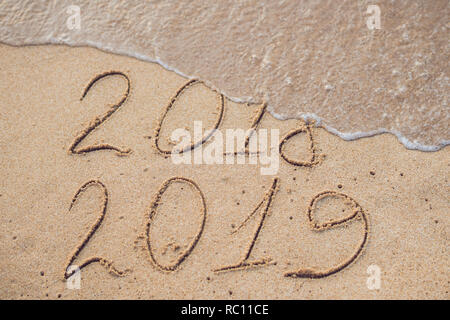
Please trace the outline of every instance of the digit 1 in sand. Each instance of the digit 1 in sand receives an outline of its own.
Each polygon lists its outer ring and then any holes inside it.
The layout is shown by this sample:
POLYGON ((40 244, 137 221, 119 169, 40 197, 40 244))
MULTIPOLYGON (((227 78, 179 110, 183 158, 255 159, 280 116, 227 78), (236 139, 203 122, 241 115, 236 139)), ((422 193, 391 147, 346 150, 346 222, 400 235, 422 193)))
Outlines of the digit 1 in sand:
POLYGON ((248 261, 257 239, 262 229, 266 216, 267 216, 273 202, 274 197, 278 188, 279 180, 278 178, 274 178, 271 187, 266 194, 262 200, 243 222, 233 233, 235 233, 241 229, 255 214, 261 208, 263 208, 261 215, 261 218, 253 236, 252 240, 244 256, 240 262, 236 264, 223 267, 212 270, 215 272, 224 272, 244 269, 252 267, 265 265, 274 263, 271 258, 265 258, 258 260, 252 261, 248 261))

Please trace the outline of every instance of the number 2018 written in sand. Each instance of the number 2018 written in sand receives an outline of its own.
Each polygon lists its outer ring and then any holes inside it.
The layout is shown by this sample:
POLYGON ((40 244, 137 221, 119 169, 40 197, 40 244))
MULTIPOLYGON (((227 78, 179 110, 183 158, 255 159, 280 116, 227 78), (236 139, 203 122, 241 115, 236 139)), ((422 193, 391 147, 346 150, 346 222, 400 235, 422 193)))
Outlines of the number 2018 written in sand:
MULTIPOLYGON (((142 237, 145 241, 145 249, 152 265, 161 271, 170 272, 176 271, 185 260, 191 255, 205 230, 205 225, 208 214, 206 197, 198 184, 193 180, 183 177, 173 177, 166 180, 156 193, 145 216, 146 220, 142 237), (175 183, 186 185, 197 195, 201 210, 201 220, 192 241, 188 244, 186 249, 180 251, 174 262, 167 264, 160 262, 155 254, 152 244, 152 231, 151 227, 159 213, 162 202, 162 197, 169 187, 175 183)), ((318 194, 311 199, 306 214, 312 230, 320 232, 341 226, 352 221, 360 220, 363 222, 362 239, 352 254, 339 264, 322 270, 303 268, 283 273, 285 277, 300 278, 323 278, 334 274, 342 270, 358 259, 368 240, 369 226, 367 214, 359 204, 352 198, 345 194, 333 191, 325 191, 318 194), (345 217, 319 223, 314 217, 318 202, 329 198, 339 199, 351 209, 351 213, 345 217)), ((266 193, 244 220, 232 233, 236 233, 253 218, 258 223, 240 260, 212 270, 213 272, 220 273, 267 265, 275 263, 271 258, 267 257, 255 259, 250 257, 259 237, 280 187, 280 179, 275 177, 266 193)), ((102 192, 102 205, 97 219, 84 237, 81 243, 77 245, 69 257, 64 270, 64 278, 68 279, 76 271, 67 271, 73 264, 82 269, 93 263, 100 263, 112 274, 118 276, 126 276, 131 270, 120 270, 115 267, 113 262, 105 258, 95 256, 78 262, 78 257, 82 251, 89 243, 93 236, 100 228, 107 214, 109 197, 107 188, 100 180, 90 180, 82 185, 71 200, 69 212, 79 200, 79 195, 93 188, 99 188, 102 192)), ((97 117, 79 134, 75 138, 69 149, 69 154, 84 154, 101 150, 114 150, 118 155, 125 156, 132 151, 127 148, 121 148, 106 144, 100 144, 83 147, 79 147, 82 141, 126 103, 130 93, 131 85, 130 79, 125 73, 118 71, 111 71, 99 75, 92 79, 81 96, 82 101, 97 82, 108 77, 117 76, 124 78, 127 83, 127 87, 121 99, 110 107, 106 113, 97 117)), ((282 158, 290 165, 304 167, 313 167, 321 162, 321 158, 317 153, 314 142, 312 125, 306 124, 300 128, 291 131, 279 142, 279 151, 282 158), (309 150, 311 154, 309 161, 298 161, 287 156, 284 151, 284 146, 289 139, 304 132, 309 140, 309 150)), ((159 144, 159 136, 163 122, 169 111, 177 100, 184 92, 200 82, 192 79, 179 89, 164 110, 156 130, 153 145, 160 155, 167 156, 172 150, 163 150, 159 144)), ((252 130, 256 129, 260 123, 266 110, 264 103, 251 123, 250 133, 246 136, 244 154, 249 155, 248 147, 252 130)), ((214 125, 214 129, 220 128, 224 115, 224 96, 219 93, 219 110, 217 119, 214 125)), ((180 152, 190 151, 207 142, 210 136, 207 135, 185 148, 180 152)))

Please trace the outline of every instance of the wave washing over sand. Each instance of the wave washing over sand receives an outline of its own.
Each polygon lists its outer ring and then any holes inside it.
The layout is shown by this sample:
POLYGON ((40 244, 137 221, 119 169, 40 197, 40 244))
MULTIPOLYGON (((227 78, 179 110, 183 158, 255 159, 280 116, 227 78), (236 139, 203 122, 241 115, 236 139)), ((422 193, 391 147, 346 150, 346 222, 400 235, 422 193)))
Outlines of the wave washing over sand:
POLYGON ((322 121, 322 125, 330 131, 348 140, 383 132, 394 133, 407 148, 434 151, 450 143, 448 133, 450 114, 448 105, 449 89, 449 44, 448 40, 450 8, 448 0, 418 1, 327 1, 245 1, 231 4, 224 1, 89 1, 83 0, 27 1, 5 0, 0 3, 0 42, 15 45, 46 44, 50 43, 77 46, 92 46, 107 51, 158 63, 189 78, 199 78, 234 100, 253 102, 266 101, 272 114, 280 119, 297 118, 314 118, 322 121), (374 4, 380 9, 379 29, 368 28, 367 21, 377 10, 367 13, 368 7, 374 4))

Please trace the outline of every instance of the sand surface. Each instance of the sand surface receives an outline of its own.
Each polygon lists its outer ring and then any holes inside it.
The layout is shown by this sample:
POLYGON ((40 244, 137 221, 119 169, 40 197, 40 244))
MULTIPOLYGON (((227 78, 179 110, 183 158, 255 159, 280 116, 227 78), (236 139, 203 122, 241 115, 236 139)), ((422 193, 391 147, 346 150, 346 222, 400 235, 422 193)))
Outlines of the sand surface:
MULTIPOLYGON (((217 299, 412 298, 449 299, 449 147, 433 153, 407 150, 393 135, 387 134, 347 142, 318 127, 311 128, 314 150, 311 155, 309 135, 301 132, 284 145, 285 157, 311 165, 294 165, 281 158, 276 175, 261 175, 259 165, 177 165, 154 148, 155 132, 162 114, 177 92, 188 80, 155 64, 102 52, 95 49, 58 46, 12 47, 1 45, 0 50, 0 149, 0 299, 48 298, 52 299, 107 298, 170 299, 176 298, 217 299), (131 84, 127 100, 113 114, 72 149, 77 150, 100 144, 132 151, 120 156, 113 150, 101 150, 80 154, 69 152, 75 140, 96 117, 100 117, 127 94, 127 78, 131 84), (292 271, 307 270, 325 273, 355 255, 362 242, 363 248, 350 265, 329 276, 318 279, 285 277, 292 271), (68 263, 81 265, 93 257, 99 258, 81 270, 81 289, 68 289, 63 276, 68 263), (312 219, 320 224, 339 220, 356 212, 356 216, 347 223, 320 231, 314 230, 308 218, 308 208, 312 219), (369 266, 377 266, 381 272, 381 287, 371 291, 367 284, 369 266), (113 70, 124 73, 97 81, 81 101, 84 90, 96 76, 113 70), (248 268, 217 273, 213 270, 248 262, 248 268), (256 231, 260 230, 248 258, 244 260, 256 231), (263 200, 260 209, 240 228, 241 224, 263 200), (313 199, 323 192, 325 196, 311 206, 313 199), (77 191, 87 182, 86 188, 75 198, 77 191), (269 262, 258 266, 251 265, 255 261, 269 262), (74 252, 83 242, 84 246, 74 257, 74 252), (95 232, 86 240, 86 236, 93 227, 95 232)), ((195 119, 211 127, 217 119, 220 94, 198 83, 178 97, 160 132, 161 145, 166 145, 172 128, 191 128, 195 119)), ((249 128, 260 105, 237 104, 224 98, 223 122, 218 129, 249 128)), ((265 113, 259 128, 279 128, 281 138, 292 130, 306 127, 301 120, 280 121, 265 113)))

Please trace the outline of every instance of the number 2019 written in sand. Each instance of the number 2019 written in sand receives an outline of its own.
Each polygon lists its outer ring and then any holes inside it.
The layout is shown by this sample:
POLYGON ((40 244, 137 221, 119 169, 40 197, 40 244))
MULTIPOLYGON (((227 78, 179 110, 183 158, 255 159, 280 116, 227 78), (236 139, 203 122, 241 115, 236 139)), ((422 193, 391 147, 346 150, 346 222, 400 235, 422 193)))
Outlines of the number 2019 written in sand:
MULTIPOLYGON (((205 227, 208 215, 207 199, 199 185, 193 180, 183 177, 173 177, 166 180, 156 193, 145 215, 145 221, 143 236, 148 257, 152 265, 159 270, 169 272, 175 272, 194 251, 203 234, 207 231, 205 227), (160 212, 164 194, 171 185, 176 183, 186 185, 197 196, 197 200, 200 204, 201 220, 198 225, 198 229, 190 242, 184 250, 180 250, 176 259, 170 263, 163 263, 157 259, 152 243, 153 236, 151 228, 160 212)), ((367 214, 359 204, 352 198, 345 194, 333 191, 323 191, 312 198, 310 202, 306 213, 311 229, 318 232, 322 232, 343 225, 352 221, 362 221, 363 225, 361 240, 351 255, 338 264, 322 270, 304 267, 283 273, 285 277, 314 279, 327 277, 341 271, 355 261, 360 255, 368 240, 369 226, 367 214), (350 210, 350 214, 342 218, 337 218, 320 224, 314 216, 319 202, 330 198, 341 200, 350 210)), ((213 272, 220 273, 246 269, 276 263, 269 257, 252 258, 252 252, 263 229, 267 218, 271 210, 281 184, 279 178, 275 177, 267 191, 244 220, 232 233, 242 232, 241 228, 253 219, 257 222, 256 227, 251 236, 247 247, 239 261, 231 261, 227 265, 214 268, 213 272)), ((126 276, 131 270, 120 270, 115 267, 113 262, 105 258, 96 256, 79 261, 78 257, 82 251, 90 242, 94 234, 98 231, 107 215, 109 196, 107 188, 100 180, 90 180, 82 185, 76 193, 71 202, 69 212, 79 200, 79 196, 92 188, 99 188, 102 192, 102 205, 97 219, 83 239, 70 254, 64 270, 64 279, 70 278, 74 272, 67 271, 73 264, 82 269, 93 263, 100 263, 112 274, 118 276, 126 276)), ((119 71, 111 71, 99 75, 91 80, 81 96, 82 101, 97 82, 108 77, 117 76, 124 78, 128 84, 121 99, 110 107, 106 113, 97 117, 79 134, 75 138, 69 149, 69 154, 83 154, 103 150, 111 150, 122 156, 128 155, 132 150, 125 148, 121 148, 108 144, 100 144, 83 147, 79 146, 86 137, 108 119, 125 104, 130 94, 131 84, 130 78, 124 73, 119 71)), ((279 151, 282 158, 290 165, 304 167, 313 167, 321 162, 321 158, 317 153, 314 142, 312 125, 307 124, 288 133, 279 144, 279 151), (284 151, 285 143, 293 137, 304 132, 309 140, 309 149, 311 156, 308 161, 298 161, 287 156, 284 151)), ((185 92, 200 82, 196 80, 190 80, 177 91, 164 110, 156 130, 153 145, 160 155, 167 156, 172 150, 163 150, 159 144, 159 136, 164 120, 178 98, 185 92)), ((251 123, 249 134, 246 136, 244 154, 249 155, 248 147, 252 130, 256 129, 260 123, 266 110, 264 103, 251 123)), ((218 93, 219 97, 219 110, 214 129, 220 128, 224 115, 224 96, 218 93)), ((184 148, 181 152, 190 151, 207 142, 210 136, 206 135, 199 140, 184 148)))

